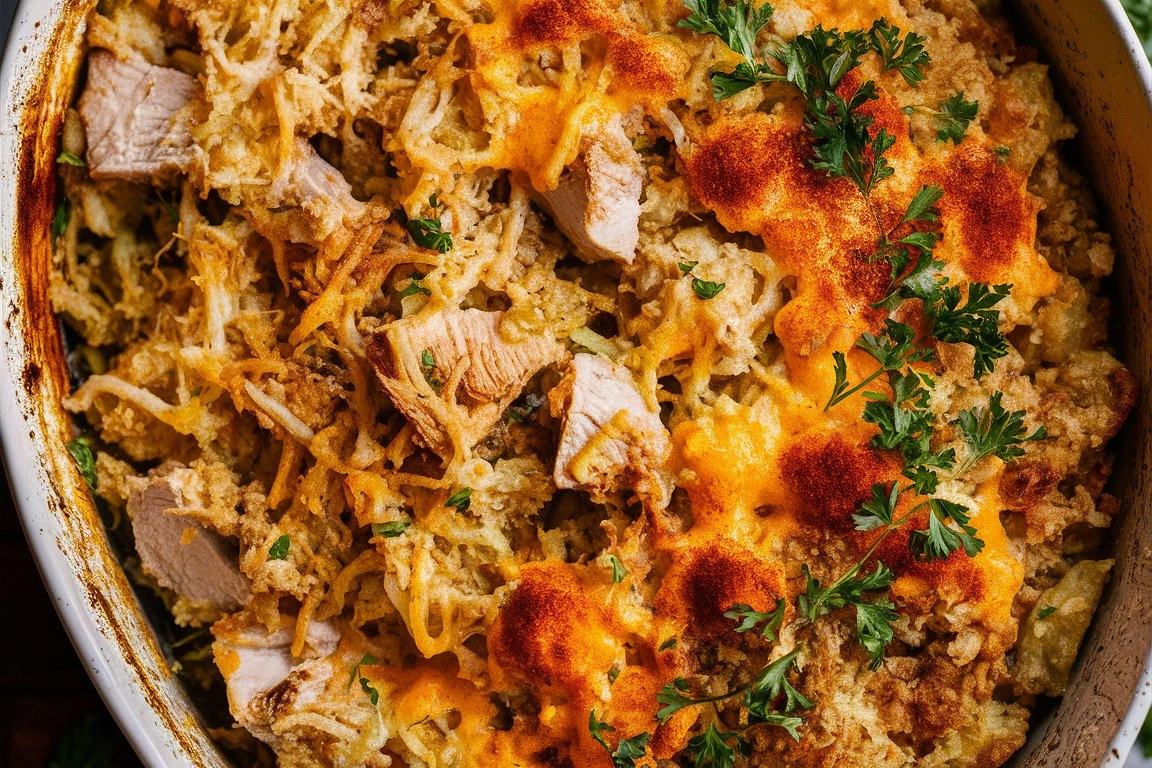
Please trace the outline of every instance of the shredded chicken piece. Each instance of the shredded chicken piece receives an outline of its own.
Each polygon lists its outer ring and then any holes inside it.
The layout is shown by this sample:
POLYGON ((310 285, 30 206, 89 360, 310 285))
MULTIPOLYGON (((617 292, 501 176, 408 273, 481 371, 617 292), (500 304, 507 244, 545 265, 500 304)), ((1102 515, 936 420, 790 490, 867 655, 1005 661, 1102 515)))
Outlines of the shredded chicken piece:
POLYGON ((229 707, 237 722, 266 743, 276 744, 279 738, 272 727, 276 720, 302 710, 319 699, 333 674, 332 664, 327 658, 335 653, 340 637, 339 631, 331 623, 313 622, 308 625, 306 641, 308 658, 297 661, 290 652, 293 636, 292 622, 286 621, 272 634, 239 614, 218 623, 212 628, 216 639, 212 650, 226 682, 229 707))
POLYGON ((147 483, 129 496, 127 506, 137 550, 144 570, 155 578, 161 586, 173 590, 187 599, 204 602, 221 611, 234 611, 246 605, 251 595, 251 581, 238 570, 238 549, 220 535, 197 522, 190 514, 200 505, 199 492, 191 477, 193 471, 185 467, 170 467, 152 477, 147 483))
POLYGON ((513 343, 502 338, 500 328, 504 313, 472 309, 454 310, 397 321, 375 335, 367 347, 367 354, 379 381, 397 407, 407 416, 430 449, 447 458, 454 448, 470 449, 491 430, 530 378, 543 367, 560 359, 564 349, 556 340, 535 336, 513 343))
POLYGON ((89 57, 88 84, 79 102, 79 111, 87 133, 87 161, 92 178, 114 178, 143 183, 172 182, 178 174, 187 172, 202 154, 194 143, 190 130, 191 112, 190 104, 200 93, 200 87, 194 78, 174 69, 154 66, 140 57, 121 59, 108 50, 94 50, 89 57))
POLYGON ((639 239, 640 196, 642 191, 643 172, 638 155, 624 131, 620 116, 615 116, 607 125, 584 137, 579 157, 561 178, 555 190, 540 192, 540 198, 560 229, 574 244, 582 257, 590 261, 614 260, 629 264, 633 262, 639 239))
POLYGON ((657 412, 649 410, 628 369, 602 356, 582 353, 575 355, 562 382, 548 394, 553 415, 563 418, 554 472, 555 482, 558 488, 587 490, 601 495, 632 485, 650 483, 669 450, 668 437, 657 412))

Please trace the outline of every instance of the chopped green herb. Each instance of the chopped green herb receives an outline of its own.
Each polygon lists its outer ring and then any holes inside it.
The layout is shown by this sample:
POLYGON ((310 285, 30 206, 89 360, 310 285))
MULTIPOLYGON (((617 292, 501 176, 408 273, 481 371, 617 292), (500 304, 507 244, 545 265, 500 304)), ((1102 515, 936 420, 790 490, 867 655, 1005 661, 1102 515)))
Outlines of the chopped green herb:
POLYGON ((359 680, 362 690, 368 695, 369 700, 373 706, 377 706, 379 702, 379 694, 378 689, 371 685, 371 681, 365 677, 360 677, 359 680))
POLYGON ((962 91, 940 103, 939 109, 935 114, 938 129, 937 142, 946 142, 950 140, 957 145, 961 143, 970 124, 978 115, 979 103, 974 101, 970 102, 965 99, 962 91))
POLYGON ((277 538, 269 549, 267 560, 271 561, 276 560, 282 560, 286 559, 290 546, 290 536, 286 533, 277 538))
MULTIPOLYGON (((440 216, 431 216, 433 217, 406 220, 406 226, 414 241, 420 247, 445 253, 453 249, 454 245, 450 231, 443 230, 440 216)), ((438 193, 434 193, 429 199, 429 206, 434 212, 442 206, 438 198, 438 193)))
POLYGON ((748 746, 741 736, 735 732, 722 732, 717 730, 714 723, 710 723, 705 731, 689 740, 687 747, 689 752, 693 755, 695 768, 732 768, 735 763, 736 750, 744 750, 748 746), (729 745, 730 740, 735 744, 735 748, 729 745))
POLYGON ((678 643, 676 636, 671 636, 662 642, 658 648, 659 651, 671 650, 676 648, 678 643))
POLYGON ((67 151, 61 151, 56 160, 57 163, 76 167, 85 167, 86 164, 83 159, 72 153, 67 151))
POLYGON ((613 584, 620 584, 628 574, 628 572, 621 561, 616 556, 612 555, 609 558, 612 570, 612 580, 613 584))
POLYGON ((678 267, 684 275, 690 274, 692 271, 699 263, 698 261, 691 261, 689 262, 683 262, 678 264, 678 267))
POLYGON ((53 242, 64 234, 68 227, 71 218, 72 204, 68 196, 63 196, 54 213, 50 226, 50 232, 53 242))
POLYGON ((348 682, 347 687, 350 688, 352 684, 359 676, 360 668, 364 666, 374 665, 378 663, 378 659, 373 655, 369 653, 363 656, 353 667, 348 682))
POLYGON ((438 391, 443 383, 435 374, 436 361, 430 349, 425 349, 421 351, 420 366, 425 379, 431 388, 438 391))
POLYGON ((763 622, 764 626, 760 633, 765 638, 773 642, 778 639, 778 633, 783 621, 787 605, 783 598, 779 598, 771 612, 756 612, 750 606, 743 604, 736 604, 728 611, 724 613, 725 617, 738 622, 734 630, 738 633, 745 633, 755 629, 763 622))
POLYGON ((81 475, 91 490, 96 490, 98 482, 94 455, 87 437, 80 437, 68 443, 66 447, 76 464, 81 475))
POLYGON ((1045 439, 1047 435, 1045 427, 1040 426, 1029 435, 1023 421, 1025 414, 1023 410, 1008 412, 1001 405, 1003 393, 998 391, 992 395, 986 409, 976 407, 962 411, 954 424, 959 430, 969 450, 969 455, 957 474, 961 474, 987 456, 994 455, 1007 463, 1025 454, 1022 444, 1045 439))
POLYGON ((1002 163, 1006 162, 1009 157, 1011 156, 1012 152, 1011 148, 1003 145, 997 145, 993 151, 998 161, 1002 163))
POLYGON ((468 487, 464 487, 450 496, 443 506, 448 507, 455 507, 459 513, 465 512, 470 508, 472 489, 468 487))
POLYGON ((410 521, 405 520, 401 521, 391 521, 383 523, 375 523, 371 524, 371 532, 374 537, 385 538, 393 538, 401 536, 411 525, 410 521))
POLYGON ((1049 605, 1040 609, 1037 614, 1038 619, 1045 619, 1057 611, 1057 607, 1049 605))
POLYGON ((431 295, 431 291, 422 285, 420 282, 426 275, 418 272, 412 272, 409 278, 410 282, 406 287, 399 291, 399 296, 402 298, 409 296, 418 294, 431 295))
POLYGON ((863 560, 830 586, 822 589, 820 582, 811 573, 806 564, 801 568, 806 580, 805 591, 797 599, 799 613, 803 621, 811 623, 833 611, 850 606, 856 609, 856 639, 870 655, 872 668, 878 667, 888 644, 894 636, 892 624, 898 618, 891 603, 884 599, 874 602, 864 600, 864 593, 887 589, 895 579, 894 573, 878 562, 875 569, 869 576, 858 576, 863 560))
POLYGON ((619 675, 621 671, 618 667, 612 667, 607 674, 610 684, 615 682, 619 675))
POLYGON ((726 287, 726 283, 720 283, 702 280, 698 278, 693 278, 692 285, 693 290, 700 299, 704 300, 708 300, 713 298, 717 295, 726 287))
POLYGON ((614 727, 604 722, 599 721, 592 709, 589 720, 589 731, 592 738, 600 744, 608 753, 612 761, 614 768, 635 768, 635 761, 645 756, 647 752, 647 745, 651 738, 651 734, 645 733, 626 739, 622 739, 614 751, 602 734, 616 731, 614 727))

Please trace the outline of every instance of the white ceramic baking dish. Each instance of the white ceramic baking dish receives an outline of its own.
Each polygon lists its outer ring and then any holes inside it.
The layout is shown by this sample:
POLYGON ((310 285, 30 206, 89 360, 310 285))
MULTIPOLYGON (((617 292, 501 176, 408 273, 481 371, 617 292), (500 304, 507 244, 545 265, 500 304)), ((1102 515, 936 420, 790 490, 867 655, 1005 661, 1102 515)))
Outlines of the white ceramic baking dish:
MULTIPOLYGON (((80 62, 84 16, 95 0, 25 0, 18 10, 0 73, 0 442, 19 514, 43 577, 76 648, 108 706, 147 766, 226 766, 175 676, 110 547, 83 483, 66 452, 71 423, 58 404, 68 380, 56 323, 46 296, 50 260, 49 224, 54 208, 57 136, 80 62)), ((1121 257, 1114 281, 1116 342, 1121 356, 1148 390, 1152 377, 1152 90, 1149 66, 1117 0, 1018 0, 1014 9, 1053 68, 1062 100, 1083 128, 1075 150, 1094 179, 1121 257)), ((1152 442, 1152 402, 1144 396, 1117 446, 1119 461, 1113 489, 1122 499, 1124 512, 1114 536, 1116 570, 1066 696, 1055 712, 1033 726, 1032 740, 1014 763, 1022 768, 1121 766, 1152 699, 1146 665, 1152 638, 1152 442)))

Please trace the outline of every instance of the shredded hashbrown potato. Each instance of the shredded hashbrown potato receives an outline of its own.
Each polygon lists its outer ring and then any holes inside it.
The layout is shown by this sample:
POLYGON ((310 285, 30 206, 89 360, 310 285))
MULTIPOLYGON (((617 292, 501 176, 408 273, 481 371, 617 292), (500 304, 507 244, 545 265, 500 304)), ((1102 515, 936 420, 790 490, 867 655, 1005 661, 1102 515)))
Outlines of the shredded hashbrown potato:
POLYGON ((825 413, 834 352, 884 320, 871 306, 886 268, 859 259, 876 234, 853 187, 810 168, 800 100, 784 88, 758 87, 716 103, 707 72, 732 60, 720 43, 677 27, 687 10, 664 0, 102 0, 89 19, 89 78, 61 142, 89 167, 60 166, 71 216, 57 244, 53 302, 80 340, 73 361, 85 377, 66 402, 98 435, 98 495, 131 518, 140 558, 132 572, 163 595, 179 625, 210 628, 233 719, 283 766, 610 766, 587 730, 591 710, 623 736, 653 733, 644 765, 668 765, 707 721, 691 708, 658 725, 656 691, 681 676, 713 696, 745 682, 769 660, 802 645, 799 686, 815 701, 799 743, 777 728, 751 730, 750 766, 998 766, 1023 744, 1036 697, 1060 694, 1111 565, 1099 552, 1118 503, 1103 490, 1113 462, 1106 448, 1135 399, 1135 380, 1106 349, 1108 302, 1099 293, 1114 259, 1085 182, 1061 160, 1057 144, 1073 135, 1045 72, 988 0, 779 0, 771 30, 786 39, 813 27, 868 28, 877 17, 924 36, 935 64, 917 91, 893 73, 872 72, 882 96, 868 108, 896 137, 893 180, 876 191, 877 208, 896 219, 919 184, 942 185, 940 258, 952 280, 1014 284, 1000 319, 1011 349, 982 380, 972 379, 972 347, 940 344, 932 406, 943 424, 995 393, 1050 435, 1010 465, 990 457, 940 493, 971 508, 984 551, 921 564, 897 535, 878 554, 895 572, 896 638, 877 670, 852 639, 852 611, 785 631, 778 644, 734 631, 723 613, 738 603, 763 611, 803 590, 802 563, 828 581, 857 561, 871 541, 850 520, 874 484, 899 474, 891 456, 873 448, 856 400, 825 413), (936 103, 960 90, 981 106, 963 144, 937 143, 931 118, 903 107, 936 103), (453 243, 445 252, 416 246, 403 222, 438 217, 453 243), (703 302, 678 265, 725 290, 703 302))

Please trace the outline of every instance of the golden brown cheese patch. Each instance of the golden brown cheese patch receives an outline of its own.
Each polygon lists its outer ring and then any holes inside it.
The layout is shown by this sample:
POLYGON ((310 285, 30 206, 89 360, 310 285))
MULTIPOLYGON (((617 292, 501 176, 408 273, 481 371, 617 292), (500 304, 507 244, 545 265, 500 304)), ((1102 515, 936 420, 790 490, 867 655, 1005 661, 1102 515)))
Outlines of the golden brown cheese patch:
POLYGON ((986 147, 976 142, 967 142, 948 155, 942 167, 929 170, 930 181, 941 185, 946 191, 939 204, 946 242, 952 246, 962 269, 970 280, 993 284, 1006 282, 1041 281, 1047 293, 1055 290, 1055 274, 1034 248, 1039 202, 1026 190, 1026 179, 998 158, 986 147))
POLYGON ((784 450, 780 464, 781 476, 798 501, 797 518, 808 524, 835 531, 849 531, 855 528, 852 516, 871 495, 872 485, 889 481, 899 475, 899 465, 894 456, 880 453, 865 444, 850 442, 836 432, 818 431, 803 436, 784 450))
MULTIPOLYGON (((870 211, 850 180, 832 178, 810 166, 811 143, 802 125, 800 109, 793 107, 776 116, 757 113, 715 122, 699 136, 684 168, 693 196, 716 213, 718 221, 731 231, 745 231, 762 236, 768 251, 797 276, 797 295, 776 315, 775 330, 789 356, 790 372, 802 387, 825 379, 824 371, 806 377, 799 360, 826 346, 848 348, 861 333, 875 329, 884 313, 868 306, 882 297, 890 281, 886 264, 868 261, 878 237, 870 211)), ((877 201, 883 213, 888 208, 878 194, 877 201)))
POLYGON ((588 596, 588 587, 575 575, 578 567, 560 562, 542 562, 528 565, 522 570, 519 585, 511 591, 499 612, 488 639, 490 655, 502 669, 524 682, 571 691, 589 690, 592 686, 589 678, 605 676, 618 654, 609 620, 602 606, 588 596))
POLYGON ((758 507, 772 502, 779 497, 777 483, 771 470, 779 438, 777 427, 762 422, 749 408, 732 403, 726 408, 718 408, 710 416, 678 425, 674 431, 672 465, 681 471, 680 485, 686 489, 691 499, 695 526, 699 530, 718 531, 737 536, 743 533, 736 525, 741 517, 746 518, 758 507))
POLYGON ((765 561, 733 541, 719 540, 676 552, 655 601, 657 611, 682 626, 687 637, 702 640, 712 640, 731 631, 734 623, 723 614, 737 604, 748 605, 758 611, 770 611, 784 594, 783 573, 780 565, 765 561))

